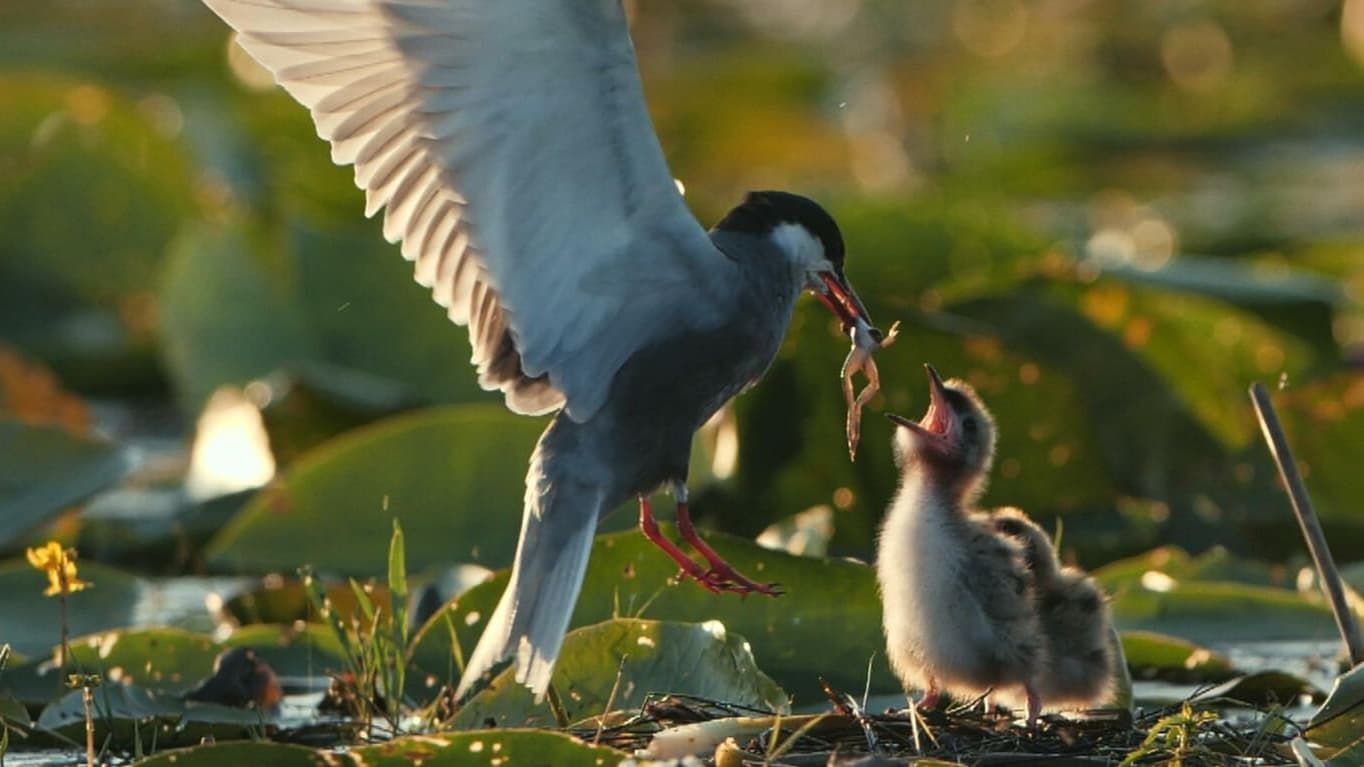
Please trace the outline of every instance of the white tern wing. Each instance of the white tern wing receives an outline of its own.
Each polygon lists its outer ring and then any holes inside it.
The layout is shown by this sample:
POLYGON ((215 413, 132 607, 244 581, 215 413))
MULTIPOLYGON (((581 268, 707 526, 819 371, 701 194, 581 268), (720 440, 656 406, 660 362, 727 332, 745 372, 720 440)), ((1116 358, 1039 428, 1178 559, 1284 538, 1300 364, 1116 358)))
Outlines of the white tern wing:
POLYGON ((331 142, 334 161, 355 166, 355 182, 367 193, 367 216, 385 210, 384 233, 415 266, 415 276, 456 323, 468 326, 481 385, 505 391, 509 408, 537 414, 564 405, 575 420, 587 419, 603 404, 614 373, 635 350, 680 329, 717 324, 734 270, 690 214, 673 182, 645 107, 635 55, 619 0, 204 0, 238 32, 238 42, 310 111, 320 136, 331 142))

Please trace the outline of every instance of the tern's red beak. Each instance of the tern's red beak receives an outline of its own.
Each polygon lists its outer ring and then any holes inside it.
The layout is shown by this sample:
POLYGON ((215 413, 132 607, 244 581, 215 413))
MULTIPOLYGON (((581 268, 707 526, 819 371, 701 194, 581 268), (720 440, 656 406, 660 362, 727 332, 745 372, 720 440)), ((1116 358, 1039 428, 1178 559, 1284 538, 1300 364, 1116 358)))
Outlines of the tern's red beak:
POLYGON ((841 272, 821 272, 819 276, 825 288, 823 291, 815 291, 816 295, 833 314, 838 317, 845 331, 854 326, 858 318, 871 327, 872 324, 866 309, 841 272))

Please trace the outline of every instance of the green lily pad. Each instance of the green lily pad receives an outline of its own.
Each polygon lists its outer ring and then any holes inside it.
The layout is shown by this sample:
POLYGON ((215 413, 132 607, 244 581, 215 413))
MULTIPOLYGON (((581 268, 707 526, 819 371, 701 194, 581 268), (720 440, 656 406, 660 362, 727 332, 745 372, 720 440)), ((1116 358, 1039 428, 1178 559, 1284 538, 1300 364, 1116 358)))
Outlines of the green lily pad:
POLYGON ((813 304, 798 311, 785 344, 762 384, 734 402, 738 420, 738 470, 718 505, 697 498, 692 510, 727 531, 753 535, 797 509, 830 502, 837 512, 830 552, 864 554, 871 550, 877 522, 894 493, 900 477, 891 453, 892 427, 880 414, 890 412, 917 417, 927 405, 927 385, 922 364, 930 360, 943 375, 973 381, 1001 424, 995 470, 984 501, 988 504, 1012 504, 1036 512, 1054 513, 1106 506, 1114 496, 1114 489, 1082 410, 1074 408, 1079 386, 1062 370, 983 336, 970 336, 930 327, 925 317, 899 309, 872 315, 887 325, 891 318, 904 320, 897 342, 877 355, 882 389, 863 412, 861 441, 855 463, 847 460, 845 432, 847 409, 837 378, 848 344, 830 325, 823 308, 813 304))
POLYGON ((205 543, 235 515, 254 494, 256 490, 247 490, 195 501, 180 487, 148 487, 126 486, 99 494, 81 510, 77 548, 91 558, 102 562, 147 568, 149 563, 156 563, 160 572, 182 572, 195 562, 205 543))
POLYGON ((286 468, 312 448, 343 432, 422 405, 406 388, 388 379, 353 369, 319 363, 306 363, 270 374, 263 382, 269 388, 269 400, 260 411, 277 467, 286 468))
POLYGON ((1335 305, 1343 301, 1344 295, 1338 282, 1308 272, 1282 267, 1271 269, 1256 269, 1237 260, 1182 255, 1157 269, 1143 269, 1125 265, 1105 266, 1101 274, 1130 283, 1154 285, 1169 290, 1199 294, 1244 305, 1279 304, 1314 304, 1335 305))
MULTIPOLYGON (((728 631, 747 638, 759 667, 799 700, 823 700, 818 677, 824 677, 837 689, 863 689, 869 662, 874 660, 871 682, 873 692, 899 692, 902 688, 885 663, 880 605, 873 570, 865 564, 842 560, 799 557, 763 548, 751 542, 721 534, 708 534, 707 541, 737 569, 756 579, 780 582, 787 593, 781 597, 714 595, 691 582, 672 582, 678 566, 636 531, 600 535, 596 538, 581 593, 570 626, 579 627, 622 616, 685 622, 720 621, 728 631)), ((447 679, 452 663, 448 619, 467 658, 508 580, 505 573, 468 591, 430 619, 414 639, 413 664, 439 679, 447 679)), ((663 524, 664 531, 676 538, 672 527, 663 524)))
MULTIPOLYGON (((45 653, 59 642, 62 611, 58 598, 42 595, 48 584, 47 577, 24 560, 13 560, 0 565, 0 625, 4 626, 4 641, 12 644, 15 650, 29 656, 45 653)), ((95 633, 132 623, 141 596, 146 586, 144 580, 98 563, 79 561, 79 576, 94 586, 68 596, 68 626, 72 636, 95 633)))
POLYGON ((0 550, 8 548, 35 528, 64 509, 121 480, 128 469, 126 458, 116 446, 97 439, 77 436, 59 427, 27 424, 0 418, 0 550))
MULTIPOLYGON (((263 625, 246 627, 235 631, 221 643, 207 636, 172 628, 125 629, 72 638, 70 669, 86 673, 97 673, 111 683, 132 684, 152 693, 183 694, 211 675, 215 656, 229 648, 249 647, 280 676, 298 678, 323 677, 344 670, 343 650, 331 629, 320 624, 307 624, 301 631, 290 627, 263 625)), ((8 691, 27 705, 44 705, 66 694, 66 677, 49 655, 13 667, 0 678, 0 691, 8 691)))
POLYGON ((478 731, 400 737, 384 743, 339 751, 309 749, 301 746, 273 743, 217 743, 163 752, 135 763, 139 767, 236 767, 249 764, 266 764, 276 767, 405 767, 418 763, 426 767, 497 767, 501 765, 539 764, 560 767, 613 767, 625 759, 625 754, 608 748, 588 745, 568 735, 540 730, 499 729, 494 731, 478 731))
POLYGON ((1234 583, 1207 581, 1173 583, 1168 591, 1154 591, 1143 588, 1128 589, 1114 596, 1112 606, 1115 625, 1122 631, 1145 630, 1163 633, 1202 643, 1221 643, 1243 641, 1269 641, 1283 639, 1328 639, 1337 633, 1331 611, 1320 599, 1285 590, 1234 583), (1255 620, 1245 620, 1245 616, 1255 616, 1255 620))
POLYGON ((29 727, 32 723, 27 707, 14 696, 7 694, 0 694, 0 727, 7 726, 25 728, 29 727))
POLYGON ((1181 638, 1149 631, 1127 631, 1121 633, 1123 651, 1134 676, 1140 679, 1154 679, 1181 684, 1222 682, 1235 677, 1236 672, 1229 660, 1220 654, 1181 638))
MULTIPOLYGON (((93 688, 93 714, 96 742, 109 741, 117 747, 128 748, 139 742, 146 748, 149 744, 170 745, 193 743, 209 736, 219 739, 238 739, 252 737, 273 728, 264 714, 258 710, 182 701, 174 695, 146 690, 135 685, 108 683, 93 688)), ((82 690, 73 690, 42 710, 36 727, 76 740, 84 739, 85 711, 82 690)))
POLYGON ((461 561, 505 565, 513 554, 522 507, 525 467, 543 425, 538 420, 513 415, 499 405, 445 407, 402 415, 347 433, 300 458, 282 478, 258 495, 239 516, 209 544, 207 555, 212 566, 237 571, 293 571, 307 563, 319 571, 361 576, 386 573, 386 546, 394 517, 400 519, 407 538, 407 562, 414 569, 461 561))
POLYGON ((818 557, 825 556, 834 530, 834 511, 830 506, 820 505, 778 521, 766 528, 756 539, 759 544, 767 548, 784 551, 795 555, 818 557))
POLYGON ((326 767, 329 763, 319 751, 297 745, 267 742, 223 742, 164 751, 133 763, 141 767, 238 767, 251 764, 268 765, 272 767, 326 767))
MULTIPOLYGON (((231 619, 240 625, 278 623, 289 623, 299 620, 317 619, 309 599, 307 588, 300 579, 286 579, 279 581, 269 578, 269 582, 259 588, 241 592, 225 602, 223 608, 231 619)), ((356 596, 349 583, 330 582, 323 587, 329 607, 346 626, 358 611, 356 596)), ((388 588, 380 583, 366 586, 368 595, 376 607, 386 614, 390 608, 388 588)))
POLYGON ((1283 568, 1276 568, 1268 564, 1238 557, 1222 547, 1214 547, 1192 558, 1184 549, 1174 546, 1162 546, 1144 553, 1109 563, 1093 571, 1094 577, 1111 593, 1140 586, 1143 576, 1150 572, 1162 573, 1175 581, 1219 581, 1241 583, 1249 585, 1283 587, 1285 579, 1283 568))
POLYGON ((1338 677, 1320 709, 1313 715, 1307 726, 1307 737, 1324 750, 1323 756, 1332 756, 1336 751, 1351 746, 1364 730, 1364 665, 1360 665, 1338 677))
POLYGON ((1319 696, 1320 692, 1309 682, 1295 675, 1275 670, 1266 670, 1235 677, 1200 693, 1197 697, 1201 700, 1211 700, 1222 698, 1248 703, 1256 706, 1291 705, 1304 696, 1319 696))
POLYGON ((65 383, 84 390, 145 392, 160 381, 151 347, 156 326, 154 301, 148 291, 166 246, 185 217, 196 209, 195 174, 182 142, 158 129, 153 119, 121 89, 108 87, 96 80, 49 75, 8 74, 0 79, 0 100, 9 106, 0 117, 0 164, 7 168, 6 183, 0 186, 0 230, 7 233, 0 247, 0 334, 51 364, 65 383))
POLYGON ((159 301, 163 322, 163 353, 181 405, 187 413, 196 413, 215 389, 223 384, 242 384, 285 365, 311 356, 317 346, 288 288, 292 283, 287 264, 259 233, 237 223, 195 226, 182 233, 171 247, 161 284, 159 301))
MULTIPOLYGON (((747 642, 718 623, 696 624, 618 619, 571 631, 566 639, 551 682, 562 702, 568 721, 577 721, 612 710, 637 709, 650 693, 679 693, 772 711, 787 711, 785 692, 757 668, 747 642)), ((546 701, 536 704, 530 691, 514 680, 515 668, 507 668, 459 711, 453 723, 456 728, 527 726, 552 727, 556 720, 546 701)))

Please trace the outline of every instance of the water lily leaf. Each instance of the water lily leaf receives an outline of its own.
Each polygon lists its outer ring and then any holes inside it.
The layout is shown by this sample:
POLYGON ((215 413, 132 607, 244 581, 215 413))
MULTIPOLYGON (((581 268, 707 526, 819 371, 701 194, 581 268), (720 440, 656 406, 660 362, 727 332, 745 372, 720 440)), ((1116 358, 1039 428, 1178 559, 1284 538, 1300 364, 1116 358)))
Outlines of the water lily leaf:
POLYGON ((461 560, 506 565, 514 550, 524 491, 525 464, 544 425, 537 420, 513 415, 499 405, 442 407, 394 417, 343 435, 300 458, 280 480, 262 492, 210 544, 206 553, 212 566, 239 571, 292 572, 305 563, 320 571, 360 576, 383 574, 387 567, 386 546, 394 516, 400 519, 407 536, 407 561, 414 570, 461 560))
MULTIPOLYGON (((0 622, 4 627, 4 641, 12 644, 15 650, 30 656, 45 653, 59 642, 61 607, 58 598, 42 596, 48 584, 46 575, 35 569, 25 560, 14 560, 0 564, 0 622)), ((146 586, 142 579, 94 562, 79 561, 80 578, 94 584, 91 588, 68 595, 68 625, 72 635, 91 634, 132 623, 141 597, 146 586)))
POLYGON ((1115 491, 1082 409, 1074 407, 1080 388, 1066 371, 999 343, 983 333, 965 337, 961 328, 934 329, 917 313, 880 314, 882 322, 893 317, 905 321, 895 345, 877 353, 882 389, 864 412, 857 461, 847 462, 845 446, 846 407, 837 379, 849 342, 832 329, 823 308, 813 304, 798 311, 785 344, 763 383, 733 403, 738 417, 738 470, 718 504, 697 498, 692 509, 704 519, 713 518, 722 529, 753 535, 795 510, 829 502, 838 511, 830 552, 868 552, 874 539, 875 526, 894 493, 900 476, 891 453, 892 427, 880 414, 887 411, 917 417, 926 407, 928 390, 922 364, 930 360, 945 377, 960 377, 975 384, 1001 424, 996 466, 984 503, 1018 505, 1032 512, 1049 514, 1111 505, 1115 491))
POLYGON ((79 78, 10 74, 0 79, 0 100, 9 106, 0 117, 0 164, 7 168, 6 183, 0 186, 0 231, 6 232, 0 255, 0 334, 52 365, 67 384, 82 390, 146 389, 160 380, 151 346, 157 324, 154 301, 148 291, 168 241, 195 206, 195 174, 182 142, 158 129, 153 119, 121 90, 79 78), (98 259, 92 259, 92 245, 98 240, 98 259))
MULTIPOLYGON (((635 530, 597 536, 571 626, 585 626, 621 616, 680 622, 720 621, 728 631, 748 639, 759 667, 799 700, 823 700, 818 678, 822 676, 837 689, 861 690, 866 682, 869 662, 873 661, 871 683, 873 692, 899 692, 902 688, 885 663, 880 604, 872 569, 864 564, 845 560, 799 557, 765 549, 752 542, 721 534, 707 534, 707 541, 736 568, 759 580, 779 581, 787 593, 780 597, 713 595, 691 582, 672 582, 677 566, 635 530)), ((496 578, 471 589, 434 616, 414 639, 413 663, 441 680, 448 676, 452 658, 447 617, 467 658, 507 582, 505 571, 496 578)), ((664 524, 664 531, 676 538, 673 528, 664 524)))
MULTIPOLYGON (((1358 470, 1360 450, 1359 434, 1364 434, 1364 379, 1356 373, 1345 372, 1305 385, 1291 387, 1273 396, 1290 444, 1311 496, 1315 510, 1327 525, 1336 522, 1358 524, 1359 500, 1364 497, 1364 476, 1358 470)), ((1358 536, 1342 537, 1331 541, 1333 549, 1341 559, 1364 557, 1364 545, 1358 541, 1358 536)), ((1269 505, 1280 518, 1289 517, 1287 497, 1277 491, 1269 505)), ((1256 453, 1266 454, 1262 445, 1255 445, 1256 453)), ((1290 539, 1300 547, 1300 540, 1290 539)))
POLYGON ((1236 672, 1229 660, 1220 654, 1189 641, 1176 637, 1149 631, 1121 631, 1122 647, 1134 676, 1140 679, 1154 679, 1181 684, 1221 682, 1236 677, 1236 672))
MULTIPOLYGON (((186 702, 171 694, 146 690, 135 685, 107 683, 93 688, 93 717, 97 742, 109 741, 118 747, 131 747, 134 743, 168 745, 194 743, 208 736, 220 739, 244 738, 273 728, 264 714, 256 709, 239 709, 213 704, 186 702)), ((82 690, 73 690, 42 710, 37 722, 38 728, 58 733, 72 740, 84 738, 85 712, 82 690)))
POLYGON ((818 557, 825 556, 834 530, 834 512, 831 506, 820 505, 775 522, 755 538, 758 544, 770 549, 785 551, 796 555, 818 557))
POLYGON ((1364 763, 1364 736, 1350 745, 1335 752, 1333 756, 1325 762, 1326 767, 1358 767, 1364 763))
POLYGON ((417 763, 427 767, 497 767, 501 765, 540 764, 558 767, 613 767, 625 759, 625 754, 608 748, 588 745, 566 734, 541 730, 500 729, 493 731, 446 733, 402 737, 380 744, 338 751, 329 749, 321 751, 294 745, 271 743, 217 743, 163 752, 136 763, 137 767, 237 767, 248 764, 266 764, 276 767, 403 767, 417 763))
POLYGON ((241 384, 292 362, 313 356, 317 346, 291 293, 288 265, 257 232, 252 232, 239 222, 209 225, 203 224, 186 229, 172 244, 161 282, 159 304, 163 319, 162 348, 178 399, 186 413, 197 413, 215 389, 224 384, 241 384))
MULTIPOLYGON (((341 221, 329 221, 322 226, 301 217, 290 222, 289 241, 298 277, 296 299, 324 353, 316 359, 398 382, 411 396, 428 402, 501 404, 502 396, 481 390, 472 365, 467 331, 450 322, 444 310, 432 301, 429 290, 414 283, 412 265, 401 257, 398 247, 384 240, 379 222, 362 220, 355 214, 364 209, 356 195, 356 204, 341 221)), ((324 158, 326 152, 309 151, 324 158)))
POLYGON ((271 395, 260 412, 269 438, 271 451, 278 467, 285 468, 308 450, 343 432, 422 405, 406 388, 386 378, 339 366, 308 361, 274 373, 263 380, 271 395))
POLYGON ((339 640, 330 627, 319 623, 304 624, 301 630, 293 626, 257 625, 238 628, 221 643, 221 648, 250 647, 282 677, 299 678, 313 678, 324 677, 344 670, 344 652, 339 640))
POLYGON ((1318 598, 1285 590, 1234 583, 1207 581, 1196 581, 1171 584, 1168 591, 1154 591, 1144 588, 1131 588, 1114 595, 1112 609, 1115 623, 1121 631, 1144 630, 1155 631, 1203 643, 1224 643, 1242 641, 1270 641, 1280 639, 1325 639, 1335 635, 1336 630, 1330 609, 1318 598), (1255 621, 1243 620, 1246 615, 1256 615, 1255 621))
POLYGON ((254 494, 256 490, 247 490, 216 496, 196 503, 179 485, 170 487, 142 487, 131 481, 124 486, 99 494, 81 509, 77 548, 91 558, 102 562, 146 568, 149 562, 157 562, 157 569, 163 572, 182 572, 195 562, 205 543, 235 515, 254 494))
MULTIPOLYGON (((237 594, 224 603, 224 609, 234 622, 242 625, 253 624, 286 623, 301 620, 316 619, 306 588, 300 579, 275 580, 270 578, 263 586, 237 594)), ((329 582, 323 587, 329 608, 347 625, 358 612, 356 596, 349 583, 329 582)), ((375 606, 386 614, 390 608, 388 588, 381 584, 368 584, 363 587, 375 606)))
POLYGON ((25 704, 12 695, 5 693, 0 695, 0 727, 8 726, 26 728, 33 724, 25 704))
POLYGON ((143 689, 183 694, 212 672, 213 661, 219 650, 211 638, 177 629, 143 629, 114 631, 72 639, 70 643, 72 667, 87 673, 98 673, 106 679, 119 684, 134 684, 143 689))
POLYGON ((1209 701, 1222 698, 1244 702, 1259 706, 1268 706, 1277 704, 1291 705, 1303 696, 1319 696, 1320 692, 1309 682, 1292 674, 1274 670, 1266 670, 1235 677, 1200 693, 1196 699, 1209 701))
POLYGON ((280 743, 243 741, 237 742, 212 743, 190 747, 163 751, 134 763, 140 767, 238 767, 251 764, 270 765, 274 767, 323 767, 328 763, 317 750, 297 745, 280 743))
MULTIPOLYGON (((638 708, 649 693, 679 693, 766 710, 786 711, 786 695, 779 686, 757 668, 747 642, 717 622, 699 624, 617 619, 573 630, 566 638, 551 683, 559 695, 570 722, 609 711, 638 708)), ((453 720, 456 728, 523 726, 553 727, 556 720, 546 701, 536 705, 529 690, 514 680, 515 668, 508 668, 463 707, 453 720)))
MULTIPOLYGON (((323 678, 344 668, 340 644, 331 629, 320 624, 308 624, 301 630, 283 626, 253 626, 236 630, 222 643, 204 635, 173 628, 124 629, 71 638, 71 668, 86 673, 97 673, 111 683, 132 684, 154 693, 183 694, 211 675, 216 655, 234 647, 249 647, 280 676, 298 679, 323 678)), ((0 691, 7 691, 28 705, 46 704, 66 694, 66 677, 49 655, 13 667, 0 677, 0 691)))
POLYGON ((1126 265, 1102 266, 1101 275, 1136 284, 1146 284, 1177 291, 1195 293, 1244 305, 1263 304, 1315 304, 1336 305, 1345 299, 1340 283, 1309 272, 1282 267, 1256 269, 1238 260, 1182 255, 1155 269, 1144 269, 1126 265))
POLYGON ((79 436, 59 427, 28 424, 0 418, 0 550, 7 548, 62 510, 119 481, 128 471, 127 459, 116 446, 95 438, 79 436))
POLYGON ((1251 585, 1283 587, 1285 579, 1284 570, 1267 564, 1239 557, 1222 547, 1214 547, 1192 558, 1183 548, 1175 546, 1162 546, 1145 553, 1111 562, 1094 570, 1093 575, 1110 593, 1141 585, 1143 577, 1151 578, 1147 574, 1153 572, 1162 574, 1175 581, 1191 581, 1200 580, 1233 582, 1251 585))
POLYGON ((1336 751, 1348 747, 1358 739, 1364 730, 1364 665, 1360 665, 1338 677, 1320 709, 1314 714, 1308 724, 1307 733, 1310 740, 1324 748, 1328 757, 1336 751))

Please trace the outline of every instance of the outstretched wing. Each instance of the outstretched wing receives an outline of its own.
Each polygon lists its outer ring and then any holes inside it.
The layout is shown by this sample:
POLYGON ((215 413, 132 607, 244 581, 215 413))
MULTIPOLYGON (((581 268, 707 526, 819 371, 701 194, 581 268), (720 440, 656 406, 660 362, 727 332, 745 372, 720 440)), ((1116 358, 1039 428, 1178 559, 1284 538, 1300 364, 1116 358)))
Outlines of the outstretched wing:
POLYGON ((576 421, 590 417, 605 400, 613 375, 635 350, 689 324, 704 324, 709 306, 731 281, 732 263, 714 248, 679 196, 647 114, 632 44, 619 0, 204 0, 239 33, 238 42, 310 111, 320 136, 331 142, 333 161, 355 166, 355 183, 367 193, 367 216, 385 210, 384 233, 415 266, 415 277, 458 324, 467 325, 481 385, 505 391, 509 408, 538 414, 564 405, 576 421))

